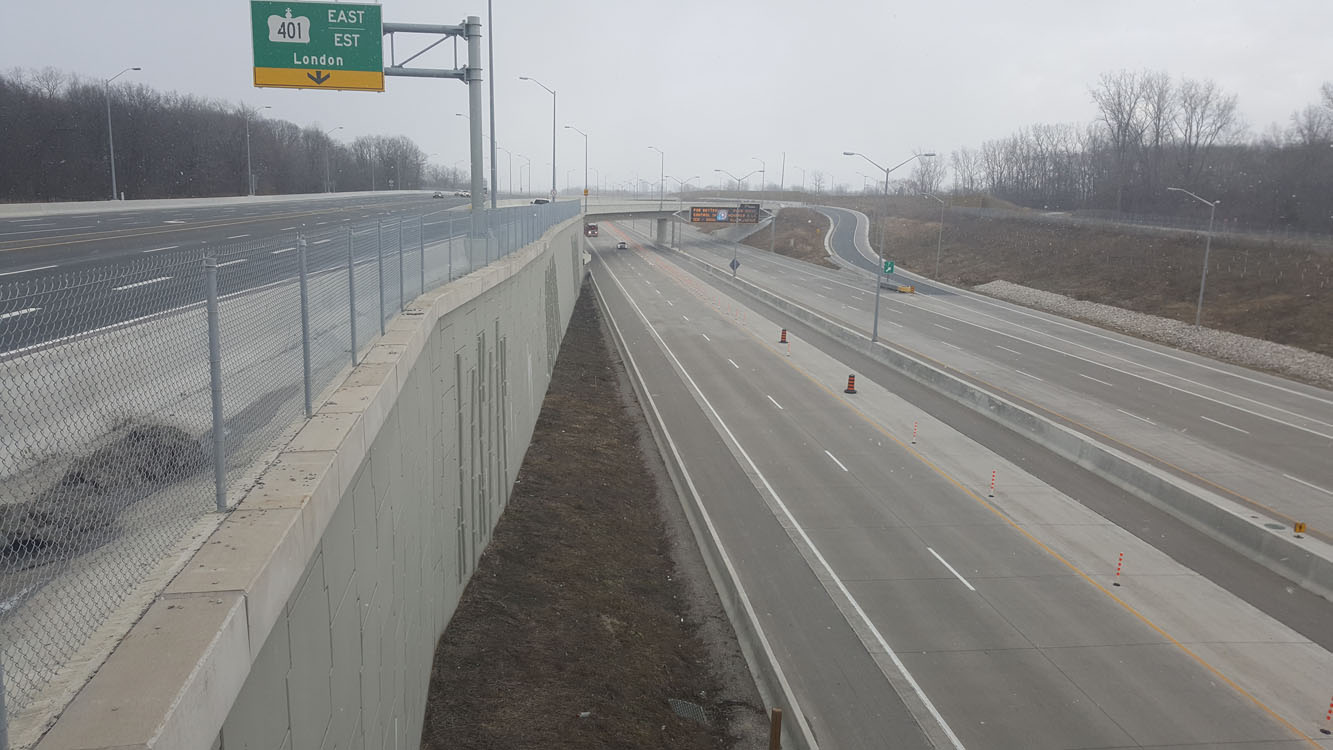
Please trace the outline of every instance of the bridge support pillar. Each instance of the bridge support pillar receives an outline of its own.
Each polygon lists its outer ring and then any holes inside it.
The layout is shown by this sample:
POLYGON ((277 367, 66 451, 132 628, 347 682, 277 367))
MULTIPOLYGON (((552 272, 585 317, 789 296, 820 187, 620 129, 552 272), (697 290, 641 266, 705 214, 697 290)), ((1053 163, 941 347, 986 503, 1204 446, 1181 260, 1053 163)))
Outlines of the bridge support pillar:
POLYGON ((668 241, 668 235, 667 231, 668 221, 666 218, 660 218, 656 220, 656 242, 664 244, 668 241))

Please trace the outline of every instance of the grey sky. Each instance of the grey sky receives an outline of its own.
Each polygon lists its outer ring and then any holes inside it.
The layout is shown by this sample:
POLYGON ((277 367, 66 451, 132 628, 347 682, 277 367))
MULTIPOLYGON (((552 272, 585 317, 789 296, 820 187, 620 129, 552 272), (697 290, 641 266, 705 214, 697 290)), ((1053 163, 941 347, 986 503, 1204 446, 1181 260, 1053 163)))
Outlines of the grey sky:
MULTIPOLYGON (((787 184, 800 181, 794 166, 822 170, 838 181, 859 187, 866 165, 840 155, 843 150, 864 151, 883 163, 908 157, 913 149, 947 151, 1002 136, 1031 123, 1084 122, 1095 117, 1088 89, 1105 70, 1152 68, 1180 77, 1211 78, 1236 95, 1251 130, 1261 131, 1317 99, 1319 84, 1333 78, 1333 3, 1326 0, 1119 0, 1115 2, 942 0, 929 2, 776 0, 649 2, 638 0, 495 0, 497 128, 499 144, 532 158, 538 188, 550 181, 550 95, 518 75, 536 77, 559 92, 559 125, 572 124, 590 133, 591 163, 607 184, 637 175, 655 181, 659 161, 650 144, 666 150, 666 173, 712 181, 718 166, 742 175, 767 160, 769 181, 777 181, 781 152, 787 152, 787 184)), ((133 64, 145 68, 133 79, 161 88, 274 108, 266 114, 305 124, 344 125, 338 136, 405 133, 446 166, 466 156, 466 87, 454 81, 389 78, 386 94, 254 89, 247 3, 243 0, 8 0, 0 40, 0 68, 54 66, 101 78, 133 64)), ((389 0, 383 3, 385 21, 455 23, 470 13, 485 17, 485 1, 389 0)), ((582 182, 583 138, 559 128, 559 184, 582 182)), ((417 64, 452 67, 452 50, 425 55, 417 64)), ((500 153, 501 184, 507 183, 507 160, 500 153)))

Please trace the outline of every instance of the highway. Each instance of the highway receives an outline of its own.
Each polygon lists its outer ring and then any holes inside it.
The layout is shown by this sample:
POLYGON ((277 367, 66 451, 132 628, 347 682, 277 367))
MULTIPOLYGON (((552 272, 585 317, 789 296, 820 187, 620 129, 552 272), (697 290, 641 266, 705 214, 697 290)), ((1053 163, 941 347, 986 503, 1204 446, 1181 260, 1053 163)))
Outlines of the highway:
POLYGON ((17 218, 0 218, 0 281, 41 271, 70 270, 112 261, 123 261, 142 256, 201 248, 213 244, 271 237, 299 231, 317 231, 345 223, 419 214, 467 205, 464 198, 433 199, 428 195, 395 194, 383 196, 332 197, 295 201, 267 201, 250 204, 227 203, 214 206, 145 209, 128 206, 123 211, 63 214, 17 218))
MULTIPOLYGON (((898 268, 894 281, 917 286, 915 296, 885 290, 881 299, 880 335, 884 343, 932 361, 982 386, 1225 496, 1245 511, 1282 524, 1305 520, 1323 542, 1333 541, 1333 399, 1328 391, 1212 360, 941 285, 898 268)), ((875 296, 869 278, 770 255, 741 245, 742 275, 758 274, 769 289, 855 329, 869 332, 875 296)), ((820 207, 835 223, 829 242, 834 251, 864 269, 875 269, 876 263, 854 242, 856 217, 848 210, 820 207)), ((720 266, 729 261, 734 247, 688 231, 684 251, 720 266)))
MULTIPOLYGON (((793 324, 790 348, 777 344, 780 324, 690 273, 673 256, 609 221, 595 245, 594 281, 631 361, 667 431, 736 568, 820 747, 1067 748, 1333 747, 1315 728, 1325 699, 1333 604, 1298 591, 1283 593, 1282 581, 1105 484, 927 389, 793 324), (1095 507, 1130 508, 1131 518, 1116 522, 1095 507), (1132 562, 1133 572, 1114 573, 1119 552, 1132 562), (1005 479, 990 498, 987 483, 993 470, 1005 479), (842 393, 851 372, 857 373, 857 394, 842 393), (1199 559, 1208 576, 1179 562, 1199 559), (1149 541, 1127 528, 1147 525, 1149 541), (631 249, 611 250, 622 237, 631 249)), ((741 273, 757 270, 745 257, 741 273)))

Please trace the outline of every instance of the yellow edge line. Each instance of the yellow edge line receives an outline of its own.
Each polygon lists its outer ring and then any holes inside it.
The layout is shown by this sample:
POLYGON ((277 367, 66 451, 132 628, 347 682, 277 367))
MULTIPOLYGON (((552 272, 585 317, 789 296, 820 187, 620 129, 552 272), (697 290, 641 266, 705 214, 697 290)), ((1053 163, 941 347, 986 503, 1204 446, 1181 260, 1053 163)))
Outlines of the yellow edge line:
MULTIPOLYGON (((733 323, 735 327, 753 339, 776 357, 847 408, 885 437, 889 439, 983 507, 987 509, 1034 544, 1120 606, 1194 660, 1219 679, 1262 710, 1294 734, 1318 749, 1320 745, 1267 705, 1228 677, 1206 660, 1171 635, 1145 615, 1097 582, 1093 578, 966 486, 904 442, 890 433, 879 423, 850 402, 844 395, 836 393, 786 357, 781 355, 767 342, 761 339, 751 331, 733 323)), ((645 252, 640 244, 630 240, 641 254, 645 252)), ((680 283, 670 272, 667 276, 680 283)))

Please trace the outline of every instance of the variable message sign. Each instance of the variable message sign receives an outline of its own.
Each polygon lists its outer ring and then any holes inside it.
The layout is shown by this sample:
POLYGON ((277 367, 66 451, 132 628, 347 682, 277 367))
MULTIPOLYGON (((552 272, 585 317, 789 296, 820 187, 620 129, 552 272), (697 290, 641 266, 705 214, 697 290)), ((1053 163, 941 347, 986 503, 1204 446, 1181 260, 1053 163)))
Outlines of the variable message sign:
POLYGON ((759 208, 757 204, 743 204, 738 207, 703 207, 695 206, 691 207, 691 222, 744 223, 757 223, 759 219, 759 208))
POLYGON ((273 87, 384 91, 381 14, 381 6, 365 4, 302 2, 274 2, 270 0, 251 0, 255 86, 273 87))

